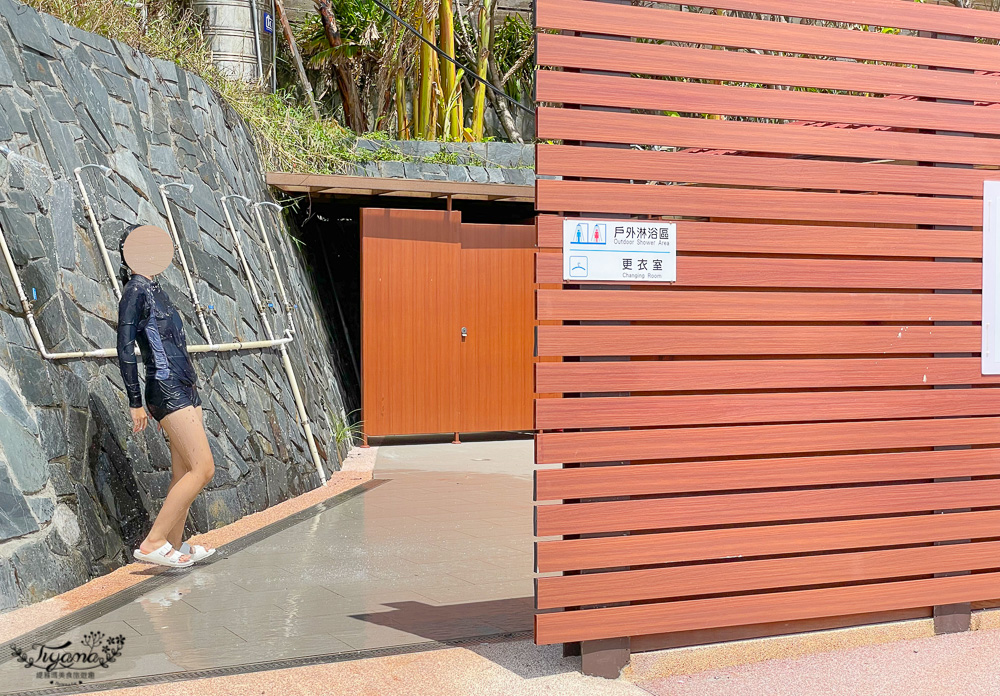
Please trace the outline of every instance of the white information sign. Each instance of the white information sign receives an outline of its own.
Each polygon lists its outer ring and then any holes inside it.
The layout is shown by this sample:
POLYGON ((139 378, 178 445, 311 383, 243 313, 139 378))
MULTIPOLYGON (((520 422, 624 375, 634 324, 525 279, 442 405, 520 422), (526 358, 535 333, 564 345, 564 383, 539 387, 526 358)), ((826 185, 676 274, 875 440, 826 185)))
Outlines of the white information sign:
POLYGON ((676 282, 676 223, 660 221, 614 220, 597 220, 567 217, 564 221, 563 257, 565 281, 655 281, 676 282))

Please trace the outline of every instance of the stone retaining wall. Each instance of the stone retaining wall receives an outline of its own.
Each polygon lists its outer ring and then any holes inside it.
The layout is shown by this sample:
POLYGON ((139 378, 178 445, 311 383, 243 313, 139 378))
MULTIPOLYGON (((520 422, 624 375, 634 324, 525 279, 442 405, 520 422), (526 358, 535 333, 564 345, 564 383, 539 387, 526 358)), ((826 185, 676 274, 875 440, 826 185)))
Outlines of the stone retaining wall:
POLYGON ((379 140, 359 137, 354 143, 354 154, 361 162, 351 166, 348 174, 363 176, 524 185, 533 185, 535 180, 534 166, 535 148, 533 144, 519 144, 503 142, 464 143, 415 140, 379 140))
MULTIPOLYGON (((112 261, 118 266, 117 244, 125 226, 136 222, 167 227, 157 185, 170 180, 194 184, 193 194, 174 189, 174 213, 202 303, 211 306, 209 323, 214 341, 266 339, 242 277, 218 197, 235 192, 259 202, 268 195, 247 127, 201 79, 125 46, 63 24, 12 0, 0 0, 0 146, 14 154, 0 154, 0 218, 48 349, 62 351, 115 347, 117 303, 73 180, 73 169, 88 162, 114 168, 111 180, 89 169, 84 172, 112 261)), ((170 456, 164 437, 154 427, 134 436, 116 359, 44 360, 31 341, 7 266, 0 264, 0 611, 44 599, 127 563, 163 500, 170 480, 170 456)), ((194 355, 216 474, 190 511, 188 533, 221 526, 320 485, 276 350, 194 355)), ((317 298, 303 260, 281 222, 279 264, 296 303, 297 338, 289 349, 329 471, 339 468, 328 414, 343 414, 341 391, 317 298)), ((203 342, 178 263, 160 278, 184 318, 189 344, 203 342)), ((272 299, 276 288, 261 244, 244 236, 253 273, 272 299)), ((272 324, 281 334, 285 318, 275 312, 272 324)), ((240 225, 257 239, 248 217, 240 225)))

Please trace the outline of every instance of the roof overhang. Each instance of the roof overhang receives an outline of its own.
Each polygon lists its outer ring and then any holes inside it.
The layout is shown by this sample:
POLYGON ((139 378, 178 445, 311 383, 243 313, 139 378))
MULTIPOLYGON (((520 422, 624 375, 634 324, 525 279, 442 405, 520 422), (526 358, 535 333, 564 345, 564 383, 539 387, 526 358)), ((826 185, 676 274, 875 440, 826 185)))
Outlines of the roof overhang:
POLYGON ((470 200, 535 203, 535 187, 509 184, 463 182, 437 180, 411 179, 269 172, 266 177, 267 184, 290 194, 308 194, 313 197, 357 197, 451 198, 455 200, 470 200))

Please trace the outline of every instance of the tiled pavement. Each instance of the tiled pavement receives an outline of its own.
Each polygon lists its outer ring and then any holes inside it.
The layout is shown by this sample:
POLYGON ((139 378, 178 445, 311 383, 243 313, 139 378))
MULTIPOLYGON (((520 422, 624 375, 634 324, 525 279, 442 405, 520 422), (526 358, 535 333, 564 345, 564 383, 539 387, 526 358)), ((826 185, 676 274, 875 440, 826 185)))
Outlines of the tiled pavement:
MULTIPOLYGON (((63 634, 61 639, 77 641, 92 630, 126 637, 121 656, 86 683, 186 672, 306 656, 525 631, 532 626, 532 443, 526 439, 494 442, 381 446, 374 474, 380 485, 211 563, 169 571, 170 578, 133 600, 63 634)), ((46 688, 49 682, 0 654, 0 694, 46 688)))

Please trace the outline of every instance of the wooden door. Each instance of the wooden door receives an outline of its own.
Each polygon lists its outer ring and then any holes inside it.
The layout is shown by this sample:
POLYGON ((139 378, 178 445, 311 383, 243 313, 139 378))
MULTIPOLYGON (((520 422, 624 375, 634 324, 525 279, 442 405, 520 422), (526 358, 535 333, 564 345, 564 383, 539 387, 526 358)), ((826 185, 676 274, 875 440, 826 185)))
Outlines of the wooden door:
POLYGON ((535 227, 530 225, 462 224, 460 212, 382 209, 362 210, 362 386, 364 427, 368 436, 520 430, 533 428, 534 276, 535 227))
POLYGON ((461 352, 463 381, 459 388, 461 409, 459 432, 531 430, 533 426, 533 316, 535 227, 526 225, 462 224, 461 228, 461 279, 460 316, 467 333, 461 344, 461 352))
POLYGON ((459 293, 460 214, 455 212, 416 210, 364 209, 362 213, 362 383, 364 427, 367 435, 407 434, 452 432, 458 417, 459 322, 456 298, 459 293))

